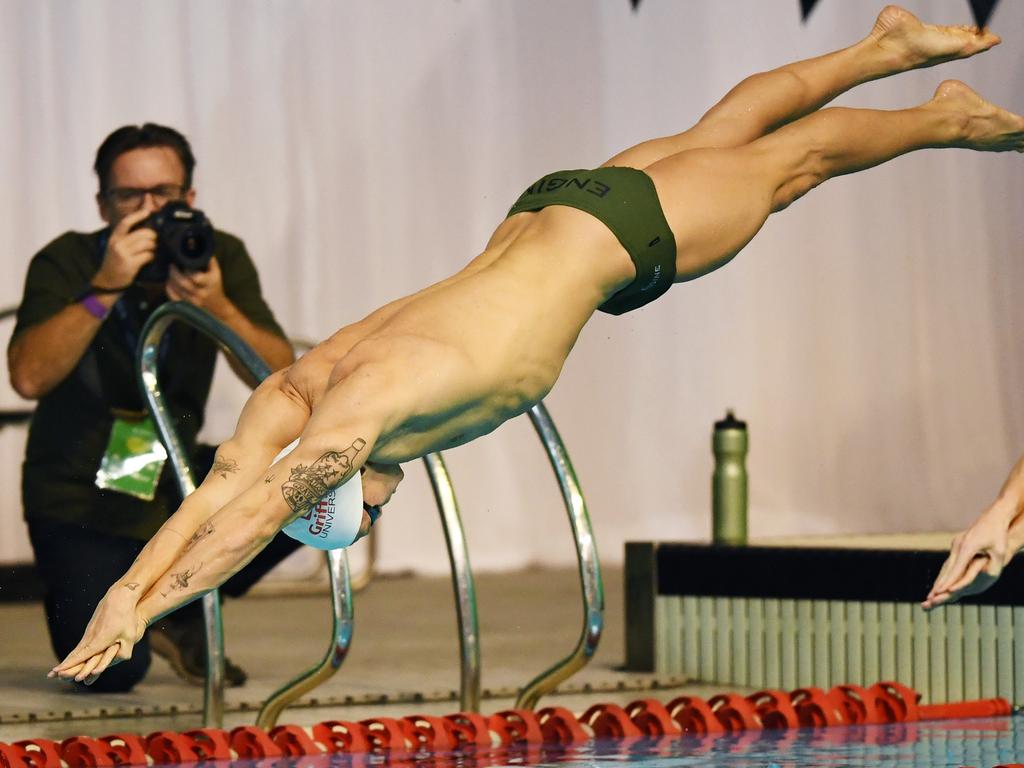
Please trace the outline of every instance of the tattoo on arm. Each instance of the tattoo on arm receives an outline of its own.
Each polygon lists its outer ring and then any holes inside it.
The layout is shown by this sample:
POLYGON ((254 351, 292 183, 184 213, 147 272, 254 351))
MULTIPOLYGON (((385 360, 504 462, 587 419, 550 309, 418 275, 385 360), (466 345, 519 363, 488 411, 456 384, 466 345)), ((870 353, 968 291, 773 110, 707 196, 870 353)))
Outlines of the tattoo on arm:
POLYGON ((131 591, 135 591, 140 585, 140 584, 136 582, 132 582, 130 583, 126 583, 124 586, 131 591))
POLYGON ((365 439, 357 438, 350 446, 341 451, 331 451, 324 454, 309 466, 299 465, 291 469, 289 479, 282 484, 281 490, 285 501, 294 512, 301 512, 318 502, 328 491, 347 481, 354 473, 353 462, 366 445, 365 439))
MULTIPOLYGON (((172 581, 170 587, 170 591, 180 591, 189 588, 189 580, 202 569, 203 564, 201 561, 197 566, 181 571, 170 574, 172 581)), ((168 592, 162 592, 162 597, 168 597, 168 592)))
POLYGON ((236 461, 229 458, 225 458, 218 454, 210 470, 210 474, 219 474, 223 479, 227 479, 227 475, 238 471, 239 467, 236 461))
POLYGON ((264 483, 268 484, 272 482, 276 474, 272 473, 265 478, 264 483))
POLYGON ((201 524, 187 543, 185 552, 186 551, 190 550, 197 542, 213 533, 216 530, 211 522, 208 521, 201 524))

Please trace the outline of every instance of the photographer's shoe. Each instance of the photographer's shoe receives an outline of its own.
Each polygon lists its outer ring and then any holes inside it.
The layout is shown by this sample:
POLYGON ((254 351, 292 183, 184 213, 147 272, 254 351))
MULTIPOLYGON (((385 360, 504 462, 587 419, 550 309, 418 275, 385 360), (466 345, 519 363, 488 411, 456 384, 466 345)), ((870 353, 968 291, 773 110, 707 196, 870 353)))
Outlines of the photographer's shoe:
MULTIPOLYGON (((174 671, 184 680, 194 685, 204 685, 206 676, 206 658, 204 634, 201 625, 172 621, 167 617, 149 629, 148 634, 151 650, 156 654, 167 660, 174 671)), ((225 658, 224 682, 227 687, 237 687, 243 685, 247 679, 245 671, 225 658)))

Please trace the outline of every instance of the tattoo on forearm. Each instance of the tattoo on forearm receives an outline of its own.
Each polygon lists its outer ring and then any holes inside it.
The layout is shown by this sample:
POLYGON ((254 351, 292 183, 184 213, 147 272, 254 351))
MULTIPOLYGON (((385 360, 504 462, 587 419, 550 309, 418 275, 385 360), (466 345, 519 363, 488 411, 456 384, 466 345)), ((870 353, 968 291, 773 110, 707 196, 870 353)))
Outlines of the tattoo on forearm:
POLYGON ((239 471, 239 466, 235 460, 228 458, 223 458, 218 453, 210 470, 210 474, 219 474, 223 479, 227 479, 227 474, 239 471))
POLYGON ((186 551, 190 550, 197 542, 213 533, 216 530, 211 522, 207 521, 200 525, 200 526, 186 544, 186 551))
MULTIPOLYGON (((197 566, 178 572, 170 574, 172 581, 170 585, 170 591, 180 591, 189 588, 189 580, 202 569, 203 564, 201 561, 197 566)), ((160 593, 165 597, 169 596, 167 592, 160 593)))
POLYGON ((126 583, 124 586, 131 591, 135 591, 140 585, 140 584, 136 582, 132 582, 130 583, 126 583))
POLYGON ((268 484, 272 482, 275 476, 275 474, 271 473, 265 479, 263 483, 268 484))
POLYGON ((331 451, 324 454, 310 466, 299 465, 291 469, 289 479, 281 485, 282 494, 285 501, 294 512, 301 512, 316 503, 331 489, 347 481, 354 472, 353 463, 356 457, 366 446, 366 440, 357 438, 350 446, 341 451, 331 451))

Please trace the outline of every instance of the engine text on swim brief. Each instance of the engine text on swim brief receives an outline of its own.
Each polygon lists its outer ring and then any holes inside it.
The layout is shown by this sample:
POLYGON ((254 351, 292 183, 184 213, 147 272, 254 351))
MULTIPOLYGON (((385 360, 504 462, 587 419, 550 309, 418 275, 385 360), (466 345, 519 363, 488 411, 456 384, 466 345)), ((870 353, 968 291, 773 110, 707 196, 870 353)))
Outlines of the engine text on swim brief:
POLYGON ((608 195, 611 190, 610 186, 592 178, 575 176, 567 178, 555 177, 542 179, 527 189, 525 194, 539 194, 556 191, 565 187, 576 188, 602 198, 608 195))

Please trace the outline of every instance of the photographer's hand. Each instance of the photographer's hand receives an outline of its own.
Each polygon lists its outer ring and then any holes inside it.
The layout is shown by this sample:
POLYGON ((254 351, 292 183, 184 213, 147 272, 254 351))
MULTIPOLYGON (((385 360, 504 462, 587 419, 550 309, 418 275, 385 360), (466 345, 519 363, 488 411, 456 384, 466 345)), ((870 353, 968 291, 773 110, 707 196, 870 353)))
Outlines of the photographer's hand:
POLYGON ((176 301, 186 301, 208 312, 223 322, 227 322, 233 307, 224 292, 221 270, 215 255, 210 260, 207 270, 202 272, 184 272, 175 265, 171 264, 165 289, 168 297, 176 301))
POLYGON ((134 226, 146 219, 151 212, 146 206, 124 217, 112 230, 101 266, 91 282, 96 288, 107 289, 125 287, 132 283, 140 269, 154 258, 157 241, 156 232, 148 227, 131 230, 134 226))
MULTIPOLYGON (((171 265, 165 290, 169 298, 176 301, 186 301, 208 312, 230 328, 255 350, 258 355, 275 371, 293 362, 293 353, 289 342, 269 330, 253 324, 238 308, 225 293, 220 266, 216 257, 212 257, 207 271, 186 273, 171 265)), ((231 359, 233 370, 248 384, 255 386, 246 370, 231 359)))

